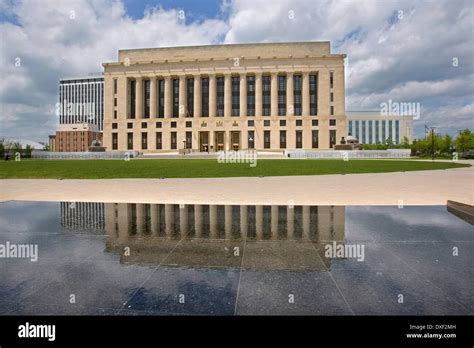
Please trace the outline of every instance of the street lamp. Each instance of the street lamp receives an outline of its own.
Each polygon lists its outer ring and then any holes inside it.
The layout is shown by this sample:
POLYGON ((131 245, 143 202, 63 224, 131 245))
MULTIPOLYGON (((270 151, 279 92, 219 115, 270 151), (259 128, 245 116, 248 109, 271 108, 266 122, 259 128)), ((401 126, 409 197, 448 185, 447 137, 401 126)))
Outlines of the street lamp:
POLYGON ((186 152, 186 139, 183 139, 183 153, 185 156, 186 152))

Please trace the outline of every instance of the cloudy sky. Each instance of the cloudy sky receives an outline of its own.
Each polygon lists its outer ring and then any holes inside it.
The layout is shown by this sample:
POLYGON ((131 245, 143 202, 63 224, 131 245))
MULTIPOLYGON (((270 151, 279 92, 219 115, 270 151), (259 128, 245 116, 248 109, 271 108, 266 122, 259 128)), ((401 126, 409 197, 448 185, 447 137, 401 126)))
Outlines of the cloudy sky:
POLYGON ((421 105, 420 119, 415 122, 415 137, 423 134, 425 125, 436 126, 444 133, 456 134, 462 128, 474 128, 474 2, 470 0, 421 1, 409 0, 261 0, 175 0, 153 1, 131 0, 34 0, 26 1, 0 0, 0 135, 26 138, 38 141, 47 141, 48 134, 53 134, 59 120, 54 112, 58 97, 58 81, 61 77, 80 76, 102 71, 101 63, 116 60, 118 49, 202 44, 331 40, 333 53, 346 53, 348 57, 346 76, 346 110, 379 110, 382 102, 415 102, 421 105))

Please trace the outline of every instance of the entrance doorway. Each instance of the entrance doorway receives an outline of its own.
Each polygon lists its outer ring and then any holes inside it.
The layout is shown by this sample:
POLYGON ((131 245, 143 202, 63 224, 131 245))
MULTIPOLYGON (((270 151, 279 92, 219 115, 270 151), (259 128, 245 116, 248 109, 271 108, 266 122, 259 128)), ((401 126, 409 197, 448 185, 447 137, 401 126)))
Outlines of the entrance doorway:
POLYGON ((215 132, 215 147, 216 151, 223 151, 225 148, 225 133, 222 131, 219 131, 215 132))
POLYGON ((240 132, 238 131, 231 131, 230 135, 231 141, 232 150, 236 151, 240 150, 240 132))
POLYGON ((209 152, 209 132, 199 132, 199 146, 200 152, 209 152))

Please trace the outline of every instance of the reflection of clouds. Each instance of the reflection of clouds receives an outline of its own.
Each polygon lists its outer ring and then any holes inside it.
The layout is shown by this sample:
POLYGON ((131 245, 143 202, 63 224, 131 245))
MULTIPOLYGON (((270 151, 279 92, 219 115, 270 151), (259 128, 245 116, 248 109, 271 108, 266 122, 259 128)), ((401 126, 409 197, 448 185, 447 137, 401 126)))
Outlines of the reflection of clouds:
POLYGON ((59 202, 42 202, 10 201, 0 204, 0 232, 5 232, 10 231, 17 232, 27 232, 33 234, 39 232, 58 232, 60 229, 60 219, 59 202))

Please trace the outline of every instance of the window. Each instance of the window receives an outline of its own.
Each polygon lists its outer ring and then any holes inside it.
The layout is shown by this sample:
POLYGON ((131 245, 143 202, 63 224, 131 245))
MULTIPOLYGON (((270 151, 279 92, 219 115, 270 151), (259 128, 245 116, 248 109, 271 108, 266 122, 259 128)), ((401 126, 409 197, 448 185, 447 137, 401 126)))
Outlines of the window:
POLYGON ((364 120, 362 120, 362 141, 360 141, 360 143, 365 144, 366 144, 366 121, 364 120))
POLYGON ((201 83, 201 94, 202 112, 201 116, 204 117, 208 117, 209 115, 209 78, 202 78, 201 83))
POLYGON ((232 99, 231 103, 232 105, 231 112, 231 116, 239 116, 240 114, 240 78, 237 76, 231 78, 231 84, 232 94, 231 99, 232 99))
POLYGON ((386 121, 384 120, 382 120, 382 141, 385 145, 387 139, 386 138, 386 121))
POLYGON ((330 101, 333 102, 334 102, 334 94, 332 91, 330 94, 330 101))
POLYGON ((217 106, 216 116, 220 117, 224 116, 224 96, 225 84, 224 77, 217 77, 216 80, 217 85, 216 100, 216 108, 217 106))
POLYGON ((117 98, 114 98, 114 107, 118 106, 117 105, 117 98))
POLYGON ((117 119, 117 110, 114 110, 114 119, 117 119))
POLYGON ((265 116, 269 116, 271 113, 271 76, 265 75, 262 78, 262 115, 265 116))
POLYGON ((136 82, 135 80, 131 80, 130 83, 130 107, 129 114, 131 119, 135 119, 135 109, 136 99, 135 101, 136 95, 136 82))
POLYGON ((156 128, 162 128, 162 122, 156 122, 156 128))
POLYGON ((159 79, 161 80, 158 80, 158 117, 160 118, 164 118, 164 95, 165 82, 163 79, 159 79))
POLYGON ((352 136, 350 135, 352 135, 353 127, 353 121, 351 120, 349 121, 348 122, 348 135, 352 136))
POLYGON ((161 150, 162 148, 162 133, 160 132, 156 132, 156 148, 157 150, 161 150))
POLYGON ((128 124, 127 122, 127 127, 128 129, 132 129, 133 127, 133 123, 129 122, 128 124))
POLYGON ((312 148, 318 148, 319 146, 319 130, 312 130, 312 148))
POLYGON ((357 119, 355 122, 355 137, 359 140, 360 140, 359 133, 359 122, 357 119))
POLYGON ((187 81, 187 112, 186 117, 194 117, 194 78, 188 78, 187 81))
POLYGON ((336 143, 336 130, 330 130, 329 132, 330 148, 333 148, 336 143))
POLYGON ((118 124, 116 123, 112 123, 112 129, 117 129, 118 128, 118 124))
POLYGON ((395 140, 396 144, 399 144, 400 142, 399 124, 399 120, 396 120, 395 123, 395 140))
POLYGON ((330 115, 334 115, 334 106, 330 106, 330 115))
POLYGON ((280 126, 284 127, 285 125, 286 127, 286 120, 280 120, 280 126))
POLYGON ((329 121, 329 125, 332 126, 336 126, 336 119, 330 119, 329 121))
POLYGON ((293 77, 294 91, 293 89, 294 103, 294 116, 298 116, 302 115, 302 79, 301 75, 294 75, 293 77))
POLYGON ((334 86, 334 73, 332 72, 330 72, 330 88, 333 88, 334 86))
POLYGON ((376 140, 375 138, 376 144, 380 144, 380 135, 379 124, 380 124, 378 120, 376 120, 375 123, 375 132, 376 140))
POLYGON ((247 76, 247 80, 246 78, 247 84, 247 116, 255 116, 255 76, 247 76))
POLYGON ((296 133, 296 148, 302 148, 303 140, 303 134, 302 130, 297 130, 296 133))
POLYGON ((133 133, 127 133, 127 149, 129 150, 133 150, 133 133))
POLYGON ((176 128, 177 127, 177 123, 174 121, 172 122, 171 123, 171 128, 176 128))
POLYGON ((141 142, 142 150, 147 150, 147 134, 146 132, 142 132, 141 135, 141 142))
POLYGON ((372 139, 373 135, 373 130, 372 132, 373 125, 373 121, 371 120, 369 120, 369 126, 368 130, 369 132, 368 139, 368 143, 371 144, 373 143, 372 139))
POLYGON ((264 126, 266 127, 270 126, 270 120, 264 120, 264 126))
POLYGON ((393 121, 391 120, 389 120, 389 127, 388 125, 389 129, 388 128, 389 132, 389 141, 392 142, 393 142, 393 131, 392 129, 393 125, 393 121))
POLYGON ((192 132, 186 132, 185 140, 187 141, 185 143, 186 149, 192 149, 192 132))
POLYGON ((179 117, 179 79, 173 79, 172 82, 173 89, 172 92, 173 106, 172 117, 176 118, 179 117))
POLYGON ((113 81, 113 88, 114 94, 117 94, 117 89, 118 91, 117 84, 117 78, 114 78, 113 81))
POLYGON ((310 111, 310 115, 316 115, 318 114, 317 101, 317 90, 318 76, 316 75, 311 74, 310 76, 309 74, 309 85, 310 111))
POLYGON ((171 149, 177 149, 177 132, 171 132, 170 135, 170 139, 171 143, 170 145, 171 149))
POLYGON ((144 106, 145 104, 144 113, 144 118, 149 118, 150 116, 150 80, 144 80, 144 106))
POLYGON ((254 135, 254 131, 252 130, 253 131, 248 131, 248 148, 250 149, 254 149, 254 142, 255 138, 254 135))
POLYGON ((303 125, 303 121, 301 120, 296 120, 296 126, 299 127, 297 126, 302 126, 303 125))
POLYGON ((147 128, 147 123, 146 122, 142 122, 141 124, 141 128, 147 128))
POLYGON ((286 91, 287 87, 286 80, 286 76, 278 76, 278 105, 278 115, 281 116, 285 116, 286 114, 286 91))
POLYGON ((280 149, 285 149, 286 147, 286 132, 285 130, 281 130, 280 133, 280 149))
POLYGON ((192 121, 186 121, 186 126, 187 128, 191 128, 192 126, 192 121))
POLYGON ((319 123, 317 119, 315 121, 313 118, 312 122, 312 126, 318 126, 319 123))
POLYGON ((248 127, 254 127, 254 120, 248 120, 248 127))
POLYGON ((112 133, 112 148, 113 150, 117 150, 118 148, 118 133, 112 133))
POLYGON ((268 149, 269 147, 270 149, 271 140, 270 135, 270 131, 266 130, 265 132, 264 130, 264 148, 268 149))

